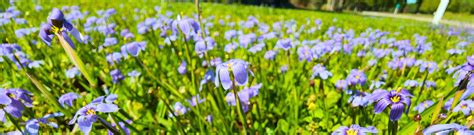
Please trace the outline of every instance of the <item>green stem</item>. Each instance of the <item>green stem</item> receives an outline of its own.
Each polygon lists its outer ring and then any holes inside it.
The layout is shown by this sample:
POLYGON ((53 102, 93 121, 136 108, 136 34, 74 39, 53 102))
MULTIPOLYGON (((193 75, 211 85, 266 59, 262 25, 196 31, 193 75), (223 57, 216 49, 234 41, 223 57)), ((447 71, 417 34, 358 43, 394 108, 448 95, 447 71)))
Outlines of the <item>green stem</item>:
MULTIPOLYGON (((121 133, 109 123, 105 120, 100 117, 97 117, 100 123, 106 127, 106 128, 112 132, 114 133, 112 134, 118 135, 121 133)), ((119 125, 117 122, 116 125, 119 125)))
POLYGON ((392 128, 392 132, 391 130, 392 134, 393 135, 397 135, 398 127, 398 121, 393 121, 392 124, 393 122, 392 128))
POLYGON ((244 134, 247 134, 247 125, 243 111, 239 97, 237 92, 237 88, 235 84, 235 81, 233 81, 233 85, 232 87, 234 95, 234 99, 235 98, 238 111, 238 115, 241 121, 244 132, 244 134))

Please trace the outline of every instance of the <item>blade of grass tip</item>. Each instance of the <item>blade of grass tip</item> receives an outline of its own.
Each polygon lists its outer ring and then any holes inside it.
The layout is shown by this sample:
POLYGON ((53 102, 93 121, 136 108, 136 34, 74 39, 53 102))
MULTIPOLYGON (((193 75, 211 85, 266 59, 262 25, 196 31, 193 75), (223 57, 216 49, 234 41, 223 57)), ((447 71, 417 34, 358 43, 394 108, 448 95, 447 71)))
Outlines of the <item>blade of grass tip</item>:
MULTIPOLYGON (((64 109, 58 102, 54 96, 48 91, 40 81, 38 81, 34 75, 35 74, 29 74, 28 69, 21 64, 20 65, 22 70, 20 71, 22 72, 26 74, 26 75, 40 91, 41 93, 45 95, 48 100, 53 101, 53 106, 60 109, 60 111, 64 113, 67 116, 71 116, 71 112, 69 112, 69 110, 64 109)), ((19 58, 16 56, 14 57, 17 62, 20 62, 19 58)))
POLYGON ((114 132, 112 133, 118 135, 121 133, 106 121, 100 117, 97 117, 100 123, 103 125, 112 132, 114 132))
POLYGON ((433 124, 434 124, 434 123, 437 119, 442 108, 444 104, 443 105, 444 101, 444 97, 442 97, 436 106, 436 107, 432 115, 431 122, 429 123, 433 124))
POLYGON ((450 109, 451 110, 457 105, 460 100, 461 97, 465 90, 463 89, 464 90, 457 91, 454 98, 451 106, 450 109))
POLYGON ((83 62, 79 57, 72 47, 70 46, 68 42, 65 41, 64 37, 61 36, 63 35, 57 34, 56 35, 60 42, 60 43, 64 49, 66 53, 75 66, 76 66, 88 81, 92 87, 96 87, 96 81, 92 76, 87 70, 83 62))
POLYGON ((7 112, 5 109, 1 109, 4 111, 8 118, 14 125, 23 135, 24 133, 21 129, 18 123, 18 121, 16 121, 16 119, 8 113, 7 112))
POLYGON ((61 106, 53 95, 46 89, 42 83, 38 81, 35 76, 30 74, 26 72, 25 72, 28 77, 33 83, 40 91, 50 102, 48 103, 52 103, 54 107, 61 109, 59 110, 65 114, 65 115, 69 117, 71 116, 71 112, 70 111, 66 109, 61 106))
POLYGON ((470 128, 474 123, 474 118, 471 117, 471 121, 470 119, 466 124, 466 127, 470 128))

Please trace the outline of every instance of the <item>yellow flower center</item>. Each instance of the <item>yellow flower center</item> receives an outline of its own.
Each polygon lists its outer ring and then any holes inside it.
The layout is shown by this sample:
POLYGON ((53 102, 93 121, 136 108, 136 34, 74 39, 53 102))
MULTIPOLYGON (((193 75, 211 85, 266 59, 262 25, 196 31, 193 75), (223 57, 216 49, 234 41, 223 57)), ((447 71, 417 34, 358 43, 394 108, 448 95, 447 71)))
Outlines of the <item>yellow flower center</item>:
POLYGON ((464 104, 460 107, 463 109, 467 108, 467 104, 464 104))
POLYGON ((93 109, 89 108, 89 110, 88 108, 86 114, 89 115, 95 115, 96 113, 97 112, 93 109))
POLYGON ((357 135, 358 134, 358 130, 356 130, 351 128, 347 130, 346 133, 348 135, 357 135))
POLYGON ((461 135, 461 133, 460 133, 456 130, 454 130, 454 135, 461 135))
POLYGON ((228 66, 228 70, 231 71, 232 71, 232 68, 233 64, 234 63, 230 62, 226 65, 228 66))
POLYGON ((354 77, 357 79, 359 79, 361 77, 358 75, 354 77))
POLYGON ((60 33, 62 30, 62 28, 59 28, 55 26, 52 26, 51 29, 52 32, 55 33, 60 33))
POLYGON ((398 96, 394 96, 390 98, 393 103, 398 103, 400 100, 401 99, 400 96, 396 95, 398 96))
POLYGON ((425 101, 424 106, 424 107, 428 107, 429 106, 425 101))
POLYGON ((16 99, 16 95, 10 93, 9 96, 11 98, 16 99))

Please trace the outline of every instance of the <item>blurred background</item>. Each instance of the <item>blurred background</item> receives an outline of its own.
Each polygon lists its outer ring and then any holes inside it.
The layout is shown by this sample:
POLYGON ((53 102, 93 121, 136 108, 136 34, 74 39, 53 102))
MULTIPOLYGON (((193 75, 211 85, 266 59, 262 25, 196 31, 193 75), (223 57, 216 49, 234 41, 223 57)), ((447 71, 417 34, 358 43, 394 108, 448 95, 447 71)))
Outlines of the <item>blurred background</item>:
MULTIPOLYGON (((317 11, 341 13, 358 14, 368 16, 390 17, 394 18, 409 19, 426 22, 433 22, 437 19, 433 19, 438 8, 443 1, 447 3, 446 8, 439 8, 445 10, 441 12, 435 24, 440 23, 445 24, 470 27, 474 29, 474 0, 199 0, 202 2, 228 4, 239 4, 259 6, 292 9, 300 9, 317 11)), ((179 2, 194 2, 194 0, 176 0, 179 2)))
MULTIPOLYGON (((404 13, 418 13, 431 14, 435 12, 441 0, 202 0, 205 2, 235 3, 255 5, 265 5, 274 7, 295 8, 307 9, 312 10, 335 11, 341 12, 342 11, 374 11, 393 12, 396 8, 400 8, 399 12, 404 13)), ((474 12, 474 0, 450 0, 447 9, 448 12, 456 13, 473 14, 474 12)))

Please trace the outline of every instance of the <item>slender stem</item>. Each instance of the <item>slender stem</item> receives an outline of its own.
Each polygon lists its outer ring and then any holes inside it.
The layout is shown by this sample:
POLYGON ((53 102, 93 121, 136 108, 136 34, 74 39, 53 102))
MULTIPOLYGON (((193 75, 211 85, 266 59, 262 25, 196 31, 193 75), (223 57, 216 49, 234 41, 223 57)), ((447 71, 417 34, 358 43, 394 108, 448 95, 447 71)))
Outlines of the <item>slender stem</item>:
POLYGON ((419 103, 418 102, 421 96, 421 94, 424 89, 425 85, 429 72, 427 71, 426 70, 425 76, 421 85, 420 89, 418 93, 419 97, 418 95, 417 98, 415 102, 415 103, 419 103))
MULTIPOLYGON (((120 133, 120 132, 106 121, 100 117, 97 117, 100 123, 103 125, 112 132, 114 133, 112 134, 119 135, 120 133)), ((118 124, 119 123, 115 124, 118 125, 118 124)))
POLYGON ((165 82, 160 80, 154 76, 154 75, 151 71, 151 70, 147 68, 147 67, 139 58, 135 57, 134 57, 138 63, 139 63, 141 67, 145 69, 145 70, 148 74, 146 75, 148 75, 157 82, 159 86, 163 87, 169 90, 176 96, 180 97, 181 98, 185 98, 180 94, 179 94, 178 90, 174 88, 169 84, 165 82))
POLYGON ((32 82, 36 87, 37 88, 39 89, 42 94, 44 94, 47 99, 53 101, 52 103, 53 105, 54 106, 60 109, 60 111, 64 113, 66 116, 70 116, 71 114, 72 113, 68 110, 64 108, 58 103, 56 99, 51 92, 47 90, 45 86, 39 81, 38 80, 34 74, 31 74, 29 73, 27 68, 22 65, 18 57, 19 56, 15 56, 15 59, 19 64, 22 70, 26 75, 32 82))
MULTIPOLYGON (((162 98, 158 98, 161 100, 162 100, 166 107, 170 112, 173 117, 176 118, 178 126, 183 127, 181 124, 180 118, 178 117, 177 116, 172 109, 170 105, 167 101, 162 98)), ((184 129, 182 128, 180 128, 183 133, 185 133, 184 129)))
POLYGON ((387 130, 388 128, 388 135, 393 135, 391 134, 392 130, 392 123, 389 117, 387 118, 389 118, 388 122, 387 126, 388 124, 387 130))
POLYGON ((247 125, 245 117, 243 111, 241 104, 240 99, 237 92, 237 88, 235 84, 235 79, 232 84, 233 85, 232 87, 234 95, 234 99, 235 98, 238 111, 238 115, 241 121, 244 132, 244 134, 247 134, 247 125))
POLYGON ((392 134, 393 135, 397 135, 398 127, 398 121, 393 121, 392 132, 391 130, 392 134))

